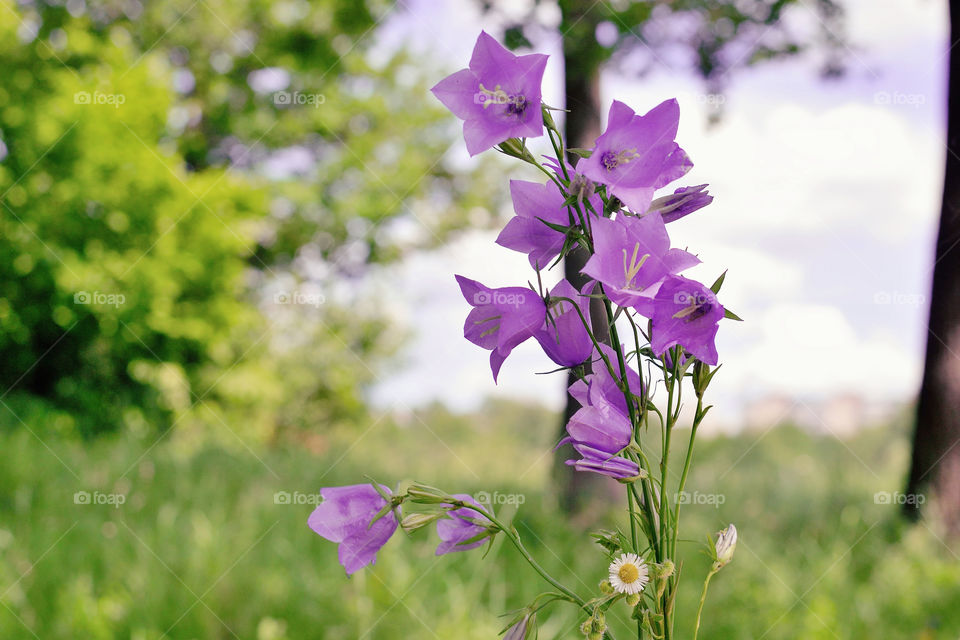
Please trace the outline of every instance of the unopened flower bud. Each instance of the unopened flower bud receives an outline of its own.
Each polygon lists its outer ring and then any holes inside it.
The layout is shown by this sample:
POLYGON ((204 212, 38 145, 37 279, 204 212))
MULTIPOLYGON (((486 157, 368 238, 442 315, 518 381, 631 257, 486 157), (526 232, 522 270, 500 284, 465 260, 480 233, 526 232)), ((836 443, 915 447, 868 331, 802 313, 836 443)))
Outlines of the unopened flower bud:
POLYGON ((615 592, 609 580, 605 579, 599 583, 599 588, 601 593, 609 595, 615 592))
POLYGON ((420 504, 439 504, 450 503, 451 497, 438 490, 421 485, 413 485, 407 490, 406 495, 412 502, 420 504))
POLYGON ((553 118, 552 119, 551 109, 546 106, 542 104, 541 109, 543 117, 544 125, 549 129, 557 131, 558 129, 553 118))
POLYGON ((711 203, 713 199, 706 190, 707 184, 683 187, 677 189, 674 194, 668 195, 654 200, 647 211, 661 213, 664 222, 669 223, 700 209, 711 203))
POLYGON ((675 564, 669 559, 667 559, 658 565, 657 564, 659 578, 667 578, 673 575, 675 568, 675 564))
POLYGON ((605 619, 605 615, 602 611, 597 611, 592 619, 591 624, 591 628, 592 632, 597 633, 603 633, 606 629, 605 619))
POLYGON ((526 613, 523 617, 513 624, 506 632, 502 640, 524 640, 529 637, 534 637, 536 634, 536 619, 535 614, 526 613))
POLYGON ((625 601, 628 606, 635 607, 640 601, 641 597, 639 593, 631 594, 626 597, 625 601))
POLYGON ((737 542, 737 530, 734 524, 730 524, 727 528, 719 532, 715 545, 715 550, 716 560, 715 567, 718 569, 726 565, 733 557, 737 542))
POLYGON ((429 525, 443 516, 439 513, 414 513, 405 516, 401 522, 401 527, 409 533, 429 525))

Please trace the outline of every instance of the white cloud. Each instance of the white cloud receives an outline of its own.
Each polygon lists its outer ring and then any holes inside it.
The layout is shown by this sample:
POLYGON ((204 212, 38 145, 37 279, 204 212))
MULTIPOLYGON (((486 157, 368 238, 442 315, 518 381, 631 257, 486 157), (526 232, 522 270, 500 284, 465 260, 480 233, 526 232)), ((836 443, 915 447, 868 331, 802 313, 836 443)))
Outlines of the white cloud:
POLYGON ((727 361, 721 386, 736 388, 746 395, 756 397, 765 393, 786 392, 799 397, 819 396, 824 397, 843 392, 869 392, 876 398, 891 394, 902 397, 904 388, 910 388, 917 378, 919 371, 916 355, 906 350, 903 343, 890 335, 864 335, 853 327, 845 316, 835 307, 798 303, 788 303, 773 306, 751 322, 750 333, 753 343, 727 361))

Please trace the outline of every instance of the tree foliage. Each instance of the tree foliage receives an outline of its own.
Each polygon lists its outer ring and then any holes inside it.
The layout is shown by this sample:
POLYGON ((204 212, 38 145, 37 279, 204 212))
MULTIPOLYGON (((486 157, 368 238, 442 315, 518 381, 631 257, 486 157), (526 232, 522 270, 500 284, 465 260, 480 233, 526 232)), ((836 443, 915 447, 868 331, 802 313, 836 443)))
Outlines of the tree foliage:
POLYGON ((50 426, 89 434, 126 427, 149 428, 199 424, 273 437, 278 429, 355 418, 364 412, 362 390, 399 339, 378 307, 329 291, 335 281, 351 282, 372 264, 393 261, 411 249, 434 245, 462 224, 463 216, 447 211, 453 201, 464 212, 480 200, 438 160, 448 147, 451 131, 439 108, 430 103, 424 80, 400 49, 374 58, 367 54, 375 28, 389 7, 374 1, 275 2, 264 0, 176 0, 160 3, 113 2, 16 4, 0 0, 0 150, 0 381, 9 410, 29 413, 37 398, 61 413, 50 426), (299 288, 320 293, 296 305, 299 288))

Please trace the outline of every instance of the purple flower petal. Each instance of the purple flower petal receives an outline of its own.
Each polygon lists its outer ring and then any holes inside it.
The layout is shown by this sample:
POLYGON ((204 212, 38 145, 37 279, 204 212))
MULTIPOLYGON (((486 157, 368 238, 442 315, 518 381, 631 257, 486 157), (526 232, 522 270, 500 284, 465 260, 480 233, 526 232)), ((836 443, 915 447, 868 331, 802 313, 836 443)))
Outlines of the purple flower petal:
POLYGON ((464 121, 464 137, 469 154, 475 155, 513 137, 537 137, 543 134, 543 121, 541 109, 541 83, 548 56, 540 54, 517 56, 508 51, 486 32, 482 32, 476 42, 469 67, 452 74, 432 88, 434 95, 458 117, 464 121))
MULTIPOLYGON (((323 500, 310 515, 308 524, 316 533, 329 540, 339 544, 338 556, 348 575, 375 562, 376 554, 397 529, 398 524, 395 513, 391 511, 370 525, 371 521, 388 502, 369 484, 322 488, 320 492, 323 500)), ((388 496, 392 492, 381 484, 381 488, 388 496)))
MULTIPOLYGON (((552 361, 561 366, 572 367, 580 364, 587 360, 593 352, 593 343, 580 315, 589 322, 589 298, 582 295, 566 280, 561 280, 550 292, 550 296, 568 298, 575 301, 580 313, 566 300, 554 303, 550 311, 552 320, 544 322, 543 326, 534 334, 546 354, 552 361)), ((589 289, 593 288, 593 283, 588 283, 589 289)))
POLYGON ((490 362, 495 382, 504 361, 515 347, 533 336, 544 323, 546 310, 543 299, 533 291, 520 287, 490 288, 474 280, 457 275, 456 278, 464 297, 473 308, 465 321, 464 336, 473 343, 491 351, 490 362))
POLYGON ((608 192, 622 201, 632 210, 638 213, 646 212, 652 199, 653 191, 684 175, 693 166, 686 154, 675 142, 679 119, 679 107, 676 100, 667 100, 641 116, 634 114, 633 110, 621 102, 614 101, 609 111, 607 128, 596 141, 591 156, 578 163, 578 171, 593 181, 607 185, 608 192))
POLYGON ((716 365, 718 361, 715 340, 719 322, 725 315, 724 309, 710 289, 698 282, 678 276, 670 276, 664 281, 655 298, 655 306, 651 319, 651 347, 656 355, 660 355, 673 346, 680 345, 696 358, 709 365, 716 365))

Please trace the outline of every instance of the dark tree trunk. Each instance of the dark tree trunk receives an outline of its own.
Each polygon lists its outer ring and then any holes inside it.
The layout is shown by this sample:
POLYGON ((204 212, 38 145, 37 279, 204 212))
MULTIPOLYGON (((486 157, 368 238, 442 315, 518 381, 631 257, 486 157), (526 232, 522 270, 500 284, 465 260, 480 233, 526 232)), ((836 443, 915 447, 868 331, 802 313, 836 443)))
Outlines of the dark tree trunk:
MULTIPOLYGON (((923 378, 917 409, 912 461, 905 506, 908 516, 919 517, 919 500, 909 498, 920 495, 928 488, 937 499, 937 509, 944 520, 948 530, 954 537, 960 535, 960 156, 960 48, 954 47, 950 50, 948 96, 947 152, 943 197, 934 264, 926 355, 923 378)), ((960 0, 950 0, 951 43, 960 37, 960 0)))
MULTIPOLYGON (((600 78, 599 73, 602 51, 595 39, 595 29, 600 16, 592 7, 592 2, 580 0, 570 0, 560 3, 563 14, 562 24, 566 107, 565 138, 569 147, 591 147, 601 131, 600 78)), ((561 506, 568 512, 578 511, 588 499, 601 491, 603 486, 609 484, 604 477, 594 474, 576 472, 563 462, 578 456, 570 445, 565 445, 557 451, 555 471, 561 506)), ((567 255, 564 264, 565 278, 580 291, 587 280, 580 272, 589 256, 581 247, 567 255)), ((596 336, 605 343, 609 343, 609 334, 604 306, 599 300, 591 300, 591 323, 596 336)), ((567 394, 563 421, 560 428, 562 438, 567 422, 581 406, 567 394)), ((572 384, 577 378, 571 373, 567 384, 572 384)), ((570 154, 569 161, 574 165, 577 158, 570 154)))

